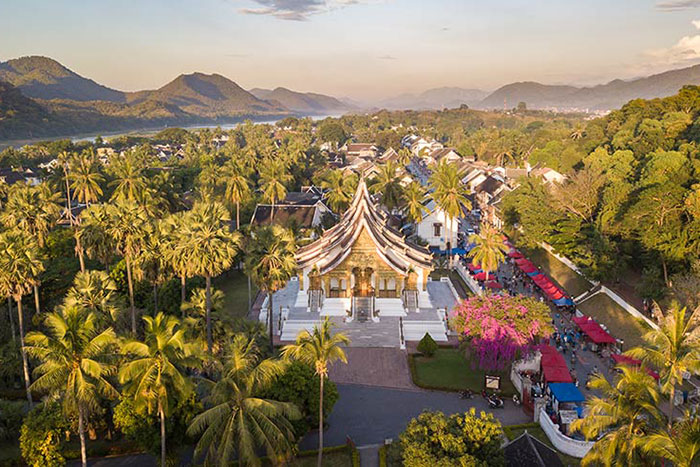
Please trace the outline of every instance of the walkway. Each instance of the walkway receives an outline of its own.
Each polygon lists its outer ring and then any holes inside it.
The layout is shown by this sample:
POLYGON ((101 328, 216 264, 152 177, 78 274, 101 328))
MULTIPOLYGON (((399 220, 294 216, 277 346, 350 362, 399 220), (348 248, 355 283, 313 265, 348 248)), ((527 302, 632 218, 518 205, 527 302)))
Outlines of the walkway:
MULTIPOLYGON (((438 410, 447 414, 462 413, 475 406, 477 412, 488 411, 486 401, 479 396, 469 400, 461 400, 458 394, 423 390, 410 390, 381 388, 349 384, 337 384, 340 396, 328 420, 328 426, 324 434, 324 443, 329 446, 344 444, 348 435, 359 446, 381 443, 387 438, 396 439, 405 428, 409 421, 425 410, 438 410)), ((517 407, 507 400, 504 408, 492 412, 505 426, 530 422, 531 418, 524 413, 521 407, 517 407)), ((314 449, 318 441, 318 432, 311 432, 300 442, 300 449, 314 449)))

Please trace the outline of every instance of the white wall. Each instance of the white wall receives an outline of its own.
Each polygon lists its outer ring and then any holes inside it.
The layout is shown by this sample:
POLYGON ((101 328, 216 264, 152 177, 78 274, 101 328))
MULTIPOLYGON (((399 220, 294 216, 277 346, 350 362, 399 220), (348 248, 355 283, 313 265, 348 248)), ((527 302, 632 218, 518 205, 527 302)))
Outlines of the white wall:
POLYGON ((448 223, 444 211, 437 208, 426 216, 418 223, 416 233, 431 246, 438 247, 444 251, 447 247, 446 245, 449 241, 454 249, 457 245, 457 235, 459 224, 459 219, 450 219, 449 238, 448 235, 448 223), (441 236, 435 236, 434 234, 434 223, 442 223, 441 236))
POLYGON ((557 427, 545 413, 540 412, 539 423, 543 430, 545 432, 555 448, 561 452, 570 456, 578 458, 583 458, 595 443, 591 441, 581 441, 573 439, 561 433, 557 427))

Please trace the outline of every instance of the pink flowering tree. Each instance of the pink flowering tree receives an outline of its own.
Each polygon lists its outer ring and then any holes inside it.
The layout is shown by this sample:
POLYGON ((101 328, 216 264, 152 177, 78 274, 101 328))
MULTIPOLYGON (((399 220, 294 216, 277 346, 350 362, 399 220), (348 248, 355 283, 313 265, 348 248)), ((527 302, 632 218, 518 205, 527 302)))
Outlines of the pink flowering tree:
POLYGON ((530 353, 542 338, 548 337, 553 332, 549 307, 542 303, 528 296, 490 295, 471 297, 457 305, 450 314, 450 326, 469 343, 473 352, 478 358, 478 367, 487 370, 501 370, 509 366, 513 361, 530 353))

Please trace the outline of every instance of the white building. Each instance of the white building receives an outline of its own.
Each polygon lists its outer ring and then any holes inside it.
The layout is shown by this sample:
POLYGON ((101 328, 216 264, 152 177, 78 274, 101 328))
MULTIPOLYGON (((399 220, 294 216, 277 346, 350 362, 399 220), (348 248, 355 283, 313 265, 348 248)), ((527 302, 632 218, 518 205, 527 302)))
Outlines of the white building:
POLYGON ((416 225, 416 233, 419 237, 427 242, 429 246, 438 248, 442 250, 446 250, 449 242, 450 247, 456 247, 457 243, 459 227, 459 218, 454 218, 448 219, 445 213, 434 201, 430 200, 426 205, 427 211, 423 216, 422 220, 416 225))

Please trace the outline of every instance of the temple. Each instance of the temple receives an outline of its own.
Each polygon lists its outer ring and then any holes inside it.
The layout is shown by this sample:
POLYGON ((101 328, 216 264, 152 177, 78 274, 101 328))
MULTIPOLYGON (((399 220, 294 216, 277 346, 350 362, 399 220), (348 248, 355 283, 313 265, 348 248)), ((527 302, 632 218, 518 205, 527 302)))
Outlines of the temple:
POLYGON ((405 316, 407 311, 415 311, 422 303, 424 307, 430 306, 426 286, 427 279, 432 269, 432 256, 428 249, 407 242, 399 232, 388 226, 386 213, 378 208, 371 200, 365 182, 361 180, 351 204, 338 223, 314 242, 299 249, 296 258, 299 270, 300 291, 296 301, 297 306, 307 306, 310 311, 319 311, 322 316, 348 316, 358 319, 372 318, 378 310, 385 316, 405 316))
MULTIPOLYGON (((273 301, 273 319, 281 341, 293 340, 301 329, 312 329, 313 325, 328 316, 345 332, 355 337, 353 345, 382 346, 404 345, 406 340, 418 340, 428 333, 439 341, 447 341, 446 314, 457 299, 449 281, 431 281, 432 256, 428 248, 413 244, 388 224, 388 215, 371 200, 365 181, 361 179, 350 205, 337 224, 323 233, 319 238, 298 250, 296 256, 298 273, 284 289, 275 294, 273 301)), ((264 322, 268 311, 266 302, 261 311, 260 320, 264 322)))

